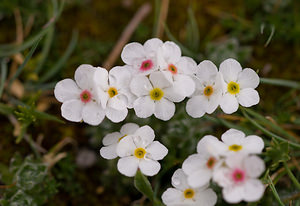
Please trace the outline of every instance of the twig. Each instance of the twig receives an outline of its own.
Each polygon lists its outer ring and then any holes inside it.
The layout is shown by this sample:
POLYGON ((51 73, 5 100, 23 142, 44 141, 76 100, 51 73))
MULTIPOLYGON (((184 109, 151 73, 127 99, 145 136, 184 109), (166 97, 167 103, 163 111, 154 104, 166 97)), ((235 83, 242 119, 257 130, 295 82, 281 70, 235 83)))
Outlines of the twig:
POLYGON ((141 6, 132 19, 126 27, 124 31, 122 32, 121 36, 111 52, 110 53, 106 61, 104 62, 103 67, 109 70, 112 67, 119 56, 123 47, 129 40, 131 36, 137 27, 140 23, 150 12, 152 7, 151 7, 150 3, 147 2, 141 6))
POLYGON ((159 17, 158 23, 158 27, 156 35, 157 38, 162 38, 164 31, 164 29, 165 25, 164 27, 167 18, 169 5, 169 0, 162 0, 160 12, 159 17))
POLYGON ((35 17, 33 16, 35 15, 31 14, 28 19, 25 26, 24 33, 24 37, 27 37, 29 34, 33 26, 35 17))
POLYGON ((24 38, 22 37, 24 37, 23 32, 23 27, 21 14, 19 9, 17 8, 15 8, 14 11, 15 20, 16 24, 16 42, 17 44, 21 44, 22 43, 24 38))

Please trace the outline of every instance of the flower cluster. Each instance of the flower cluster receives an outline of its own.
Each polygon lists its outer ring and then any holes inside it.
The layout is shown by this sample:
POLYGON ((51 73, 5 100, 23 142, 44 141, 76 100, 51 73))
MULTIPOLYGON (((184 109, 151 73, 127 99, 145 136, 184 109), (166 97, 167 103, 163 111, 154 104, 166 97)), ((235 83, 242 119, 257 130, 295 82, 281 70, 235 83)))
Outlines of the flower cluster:
POLYGON ((158 161, 163 159, 168 153, 168 149, 158 141, 154 141, 155 135, 153 129, 147 125, 140 127, 136 124, 132 123, 127 123, 121 127, 120 132, 114 132, 107 135, 103 138, 103 145, 105 146, 100 149, 100 155, 104 158, 109 159, 113 159, 117 157, 121 157, 120 158, 117 165, 119 172, 125 175, 130 177, 134 176, 139 168, 143 174, 147 176, 151 176, 156 175, 159 171, 161 167, 158 161))
POLYGON ((250 68, 242 69, 241 65, 234 59, 228 59, 221 63, 219 70, 211 61, 204 60, 198 66, 194 60, 188 57, 182 56, 179 46, 170 41, 164 42, 156 38, 146 41, 144 45, 137 43, 129 43, 123 49, 121 57, 126 65, 113 67, 109 72, 106 69, 85 64, 80 66, 75 72, 75 82, 69 78, 58 82, 55 88, 54 93, 57 100, 63 103, 61 108, 62 116, 68 120, 76 122, 83 121, 92 125, 97 125, 101 123, 105 116, 113 122, 121 122, 127 117, 128 109, 133 108, 137 116, 141 118, 147 118, 154 114, 156 118, 166 121, 172 118, 175 112, 175 104, 182 101, 187 97, 191 98, 187 101, 186 110, 189 115, 195 118, 199 118, 206 113, 211 114, 220 105, 221 109, 226 113, 232 113, 238 110, 239 104, 245 107, 249 107, 258 104, 259 100, 258 92, 254 89, 259 85, 259 76, 250 68))
MULTIPOLYGON (((199 142, 197 146, 197 153, 190 156, 183 162, 182 169, 185 175, 186 181, 190 189, 194 191, 195 195, 199 188, 207 188, 211 179, 221 187, 223 188, 222 192, 225 200, 230 203, 237 203, 243 200, 249 202, 257 201, 262 197, 265 188, 261 181, 258 179, 265 169, 264 161, 259 158, 256 154, 260 154, 264 147, 264 143, 260 137, 252 135, 246 137, 244 133, 235 129, 230 129, 221 136, 221 141, 215 137, 210 135, 204 136, 199 142)), ((168 198, 169 193, 167 189, 163 197, 165 204, 170 205, 174 204, 175 202, 169 202, 168 198)), ((188 199, 184 192, 183 194, 185 198, 180 200, 182 201, 188 199)), ((209 199, 212 205, 213 194, 209 199)), ((193 201, 197 202, 196 195, 193 201)), ((178 203, 179 199, 175 201, 178 203)))

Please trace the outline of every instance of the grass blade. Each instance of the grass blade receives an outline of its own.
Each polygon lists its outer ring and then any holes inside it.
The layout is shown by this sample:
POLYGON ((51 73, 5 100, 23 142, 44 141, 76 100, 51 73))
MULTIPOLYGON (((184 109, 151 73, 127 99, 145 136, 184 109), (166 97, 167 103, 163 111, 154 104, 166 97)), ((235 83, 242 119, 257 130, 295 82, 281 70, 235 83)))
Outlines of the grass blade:
POLYGON ((16 72, 10 80, 8 85, 9 89, 12 83, 21 73, 27 63, 32 56, 36 49, 41 39, 38 39, 35 44, 31 49, 29 53, 26 57, 24 61, 19 67, 16 72))
POLYGON ((279 204, 279 205, 284 206, 286 205, 281 201, 281 200, 274 185, 270 176, 268 174, 268 178, 269 186, 270 187, 273 194, 275 198, 279 204))
POLYGON ((67 49, 66 50, 64 54, 60 59, 54 66, 54 67, 49 70, 42 76, 39 82, 44 82, 50 79, 56 75, 61 69, 72 53, 75 48, 75 47, 77 43, 78 36, 78 32, 73 32, 72 37, 67 49))
POLYGON ((4 88, 5 83, 7 76, 7 60, 8 59, 4 58, 1 63, 1 72, 0 87, 0 97, 1 99, 4 88))
POLYGON ((300 82, 293 81, 289 80, 278 79, 264 78, 260 78, 260 82, 264 84, 268 84, 280 86, 288 87, 296 89, 300 89, 300 82))

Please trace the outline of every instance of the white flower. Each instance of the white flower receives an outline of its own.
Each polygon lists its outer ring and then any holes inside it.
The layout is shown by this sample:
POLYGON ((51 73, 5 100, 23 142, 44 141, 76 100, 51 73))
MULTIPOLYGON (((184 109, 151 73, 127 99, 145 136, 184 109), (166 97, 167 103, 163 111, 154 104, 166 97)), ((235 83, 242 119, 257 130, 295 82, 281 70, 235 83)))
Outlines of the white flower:
POLYGON ((175 104, 172 102, 178 102, 178 98, 177 93, 174 92, 172 85, 159 70, 155 72, 151 73, 149 78, 145 76, 139 75, 133 78, 130 84, 130 88, 133 94, 135 94, 137 97, 133 104, 133 107, 137 116, 141 118, 146 118, 154 114, 156 118, 167 121, 174 115, 175 111, 175 104))
POLYGON ((122 139, 127 137, 129 135, 134 134, 139 127, 137 124, 133 123, 126 123, 121 127, 120 132, 115 132, 108 134, 103 138, 102 142, 104 146, 100 150, 100 154, 103 158, 108 159, 113 159, 117 157, 116 149, 118 144, 122 139))
POLYGON ((245 107, 250 107, 259 103, 259 94, 255 89, 259 84, 259 78, 256 72, 249 68, 242 69, 240 63, 233 59, 227 59, 221 63, 219 71, 222 73, 225 84, 224 87, 224 93, 220 105, 221 108, 225 113, 230 114, 238 110, 239 104, 245 107))
POLYGON ((219 105, 222 95, 222 80, 221 76, 216 67, 211 61, 205 60, 198 65, 198 69, 196 71, 195 81, 196 83, 196 90, 193 95, 188 101, 186 105, 186 110, 189 115, 195 118, 201 117, 206 113, 210 114, 214 112, 219 105))
POLYGON ((97 95, 95 85, 93 80, 95 73, 98 69, 90 65, 84 64, 79 66, 75 72, 75 82, 71 79, 65 79, 57 83, 54 90, 54 94, 57 100, 63 103, 61 107, 62 115, 64 118, 70 121, 77 122, 83 121, 91 125, 97 125, 101 123, 105 116, 105 113, 100 104, 96 104, 97 95))
POLYGON ((182 168, 186 175, 187 173, 187 180, 189 184, 193 187, 201 187, 209 183, 209 182, 213 175, 213 172, 221 165, 222 161, 221 159, 220 161, 220 152, 217 146, 215 149, 214 144, 210 144, 211 141, 217 141, 219 140, 215 137, 210 135, 205 135, 199 142, 197 146, 197 150, 198 154, 194 154, 189 156, 183 163, 182 168))
POLYGON ((217 150, 224 156, 228 156, 234 154, 260 154, 262 151, 264 147, 264 143, 261 137, 254 135, 250 135, 246 137, 244 133, 241 131, 234 129, 228 129, 221 137, 221 138, 223 142, 219 141, 210 141, 210 145, 211 145, 216 148, 218 148, 217 150))
POLYGON ((98 98, 97 101, 101 104, 105 111, 106 117, 113 122, 118 122, 123 121, 126 117, 128 113, 127 107, 130 107, 132 95, 129 89, 129 83, 131 79, 131 74, 126 67, 117 66, 113 68, 108 72, 105 68, 100 68, 96 71, 94 80, 97 87, 96 88, 98 98))
POLYGON ((243 200, 249 202, 254 202, 259 200, 262 196, 264 192, 265 188, 261 181, 257 178, 262 174, 265 169, 264 161, 256 156, 232 155, 226 159, 226 166, 218 169, 214 174, 213 180, 218 183, 223 188, 222 193, 225 200, 229 203, 237 203, 243 200))
POLYGON ((196 64, 192 58, 186 57, 181 57, 181 51, 178 45, 173 42, 167 41, 159 48, 158 53, 158 58, 159 68, 169 81, 173 83, 173 88, 179 99, 179 94, 181 102, 185 97, 189 96, 193 93, 195 88, 195 84, 193 80, 190 76, 195 72, 196 64))
POLYGON ((200 187, 196 188, 189 186, 189 185, 186 179, 187 178, 182 169, 177 169, 174 173, 172 177, 172 184, 174 188, 168 188, 162 195, 162 199, 164 204, 168 206, 212 206, 216 204, 217 200, 217 196, 215 192, 206 185, 204 187, 200 187))
POLYGON ((157 58, 157 51, 159 48, 163 43, 160 39, 154 38, 147 41, 146 41, 144 45, 135 42, 127 44, 123 49, 121 55, 121 57, 124 63, 132 67, 132 71, 133 73, 146 75, 158 69, 157 58))
POLYGON ((158 141, 153 141, 155 137, 154 131, 148 125, 138 128, 135 133, 127 136, 121 140, 117 146, 117 153, 120 158, 117 165, 119 172, 127 176, 131 177, 135 175, 139 168, 143 174, 147 176, 152 176, 158 173, 161 167, 158 161, 163 159, 168 153, 168 149, 158 141))

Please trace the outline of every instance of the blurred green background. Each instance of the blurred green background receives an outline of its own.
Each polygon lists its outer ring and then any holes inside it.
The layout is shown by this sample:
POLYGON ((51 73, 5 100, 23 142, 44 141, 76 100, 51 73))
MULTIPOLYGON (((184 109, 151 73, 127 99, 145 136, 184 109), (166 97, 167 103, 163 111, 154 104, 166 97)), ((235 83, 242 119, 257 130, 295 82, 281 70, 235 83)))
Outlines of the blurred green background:
MULTIPOLYGON (((146 4, 149 11, 129 36, 129 42, 134 41, 142 43, 153 37, 174 41, 180 45, 184 55, 193 57, 197 63, 205 59, 213 61, 217 66, 225 59, 230 57, 235 58, 245 67, 250 67, 257 71, 261 77, 300 81, 300 0, 229 0, 225 1, 209 0, 156 0, 152 1, 132 0, 0 0, 0 32, 1 88, 0 127, 0 170, 1 178, 0 197, 9 200, 20 201, 16 205, 90 205, 152 205, 135 190, 132 179, 122 176, 116 169, 116 160, 107 161, 100 157, 99 152, 102 137, 108 133, 119 130, 122 124, 113 124, 106 119, 99 127, 92 127, 82 123, 60 122, 60 103, 56 101, 53 95, 53 89, 56 82, 64 78, 73 78, 74 72, 79 65, 85 63, 100 67, 109 59, 110 53, 123 32, 138 10, 146 4), (33 187, 28 187, 19 192, 15 185, 14 178, 21 174, 20 168, 27 165, 35 165, 27 179, 37 177, 33 174, 43 174, 33 187), (31 147, 38 147, 34 144, 39 145, 38 154, 33 154, 31 147), (46 169, 38 166, 43 163, 52 165, 46 169), (15 161, 18 169, 13 169, 12 156, 15 161)), ((158 137, 169 149, 169 155, 162 163, 163 170, 156 176, 150 179, 159 198, 165 188, 170 186, 170 177, 186 157, 194 152, 198 141, 204 134, 220 135, 228 126, 242 127, 244 132, 262 134, 238 114, 226 115, 219 111, 198 120, 187 116, 184 110, 184 103, 177 105, 177 112, 172 121, 163 122, 153 118, 139 119, 131 111, 125 122, 135 122, 141 125, 150 124, 154 129, 158 137)), ((261 84, 258 89, 261 97, 260 103, 254 109, 287 131, 299 142, 300 112, 299 86, 297 82, 293 88, 276 86, 272 84, 261 84)), ((288 199, 294 189, 288 189, 289 181, 283 178, 278 184, 280 195, 288 199)), ((275 205, 272 195, 268 189, 263 200, 263 205, 275 205)), ((111 66, 123 64, 118 54, 116 61, 111 62, 111 66)), ((296 162, 300 151, 294 151, 296 162)), ((220 200, 219 205, 227 205, 220 200)))

